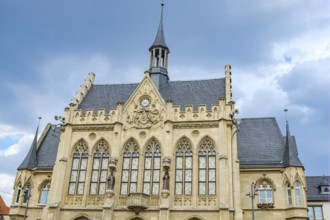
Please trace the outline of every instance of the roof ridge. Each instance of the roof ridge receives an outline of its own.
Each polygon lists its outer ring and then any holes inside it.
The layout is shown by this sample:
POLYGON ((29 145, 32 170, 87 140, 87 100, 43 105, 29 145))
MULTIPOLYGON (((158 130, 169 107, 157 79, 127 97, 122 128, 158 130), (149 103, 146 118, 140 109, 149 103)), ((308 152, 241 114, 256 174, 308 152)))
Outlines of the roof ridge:
POLYGON ((105 86, 110 85, 108 86, 113 85, 136 85, 140 83, 122 83, 120 84, 95 84, 92 86, 105 86))
POLYGON ((199 79, 185 80, 177 80, 173 81, 175 80, 171 81, 167 81, 170 82, 185 82, 200 81, 211 81, 216 80, 225 79, 225 77, 221 78, 217 78, 203 79, 199 79))
POLYGON ((245 118, 241 118, 241 120, 248 119, 249 120, 253 120, 268 119, 277 119, 275 117, 271 116, 267 117, 257 117, 245 118))

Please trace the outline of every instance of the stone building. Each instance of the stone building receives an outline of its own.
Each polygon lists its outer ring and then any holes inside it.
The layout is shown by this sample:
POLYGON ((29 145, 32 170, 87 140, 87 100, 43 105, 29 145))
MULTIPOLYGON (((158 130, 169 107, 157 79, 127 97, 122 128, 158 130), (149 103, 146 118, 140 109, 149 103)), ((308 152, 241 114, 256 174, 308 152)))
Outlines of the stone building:
POLYGON ((169 220, 251 219, 252 211, 257 219, 307 219, 306 184, 303 165, 299 159, 295 138, 290 133, 288 123, 283 137, 275 118, 246 118, 238 120, 232 93, 231 66, 225 65, 224 76, 217 79, 186 81, 170 81, 170 74, 167 69, 169 49, 165 42, 162 15, 155 40, 150 49, 150 66, 141 77, 141 82, 133 84, 94 84, 95 73, 89 73, 87 78, 61 117, 57 117, 61 125, 47 125, 37 142, 37 133, 28 154, 18 169, 14 185, 14 197, 11 205, 10 216, 11 220, 23 219, 26 213, 27 219, 64 220, 102 219, 131 220, 169 220), (251 196, 254 200, 253 210, 251 204, 251 196))

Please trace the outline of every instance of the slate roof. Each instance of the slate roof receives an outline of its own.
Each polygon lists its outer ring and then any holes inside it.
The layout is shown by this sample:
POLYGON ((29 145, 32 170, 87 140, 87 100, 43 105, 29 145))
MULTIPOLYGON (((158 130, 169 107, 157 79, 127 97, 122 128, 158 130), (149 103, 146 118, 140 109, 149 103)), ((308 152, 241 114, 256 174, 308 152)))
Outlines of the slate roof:
POLYGON ((149 50, 153 49, 152 48, 160 46, 168 49, 168 48, 165 41, 163 25, 163 5, 162 3, 161 12, 161 17, 157 33, 154 43, 152 45, 149 50))
MULTIPOLYGON (((193 105, 195 110, 197 110, 199 104, 206 104, 208 109, 211 109, 211 104, 219 104, 219 97, 225 97, 225 78, 220 78, 218 79, 203 80, 183 81, 168 81, 164 86, 159 89, 159 91, 164 100, 173 100, 173 105, 180 105, 182 110, 187 105, 193 105), (194 94, 192 95, 186 95, 188 94, 194 94)), ((82 109, 83 112, 89 109, 93 109, 96 111, 101 108, 111 109, 116 108, 118 101, 126 102, 139 84, 113 84, 111 85, 93 85, 83 100, 78 107, 78 109, 82 109)))
POLYGON ((37 131, 29 152, 28 153, 26 157, 18 168, 18 170, 26 169, 31 170, 40 169, 44 170, 53 169, 53 168, 56 158, 59 142, 60 127, 55 128, 55 131, 52 130, 52 126, 48 125, 45 129, 46 129, 46 133, 38 148, 37 147, 37 131))
MULTIPOLYGON (((238 158, 240 161, 240 168, 277 168, 289 166, 303 166, 298 157, 298 153, 290 155, 291 159, 288 164, 284 164, 285 153, 285 149, 286 145, 285 142, 275 118, 246 118, 241 120, 237 134, 238 142, 238 158)), ((291 144, 290 147, 296 147, 295 138, 291 136, 289 139, 291 144)))
POLYGON ((307 201, 329 201, 330 203, 330 195, 328 194, 320 194, 320 185, 330 185, 330 176, 308 176, 306 177, 307 187, 307 201))

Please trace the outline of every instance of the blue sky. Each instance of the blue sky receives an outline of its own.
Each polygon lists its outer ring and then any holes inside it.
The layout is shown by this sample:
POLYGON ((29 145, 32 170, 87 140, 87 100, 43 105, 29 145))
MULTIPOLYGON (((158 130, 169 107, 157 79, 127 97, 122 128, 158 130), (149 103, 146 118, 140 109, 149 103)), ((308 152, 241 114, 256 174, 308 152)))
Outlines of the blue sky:
MULTIPOLYGON (((288 116, 291 133, 296 136, 300 158, 305 166, 306 175, 330 175, 329 156, 329 139, 330 27, 329 1, 323 0, 280 0, 274 1, 252 0, 248 1, 214 0, 203 1, 191 0, 166 0, 164 12, 164 24, 166 41, 171 51, 169 59, 169 73, 171 80, 185 80, 224 77, 224 64, 231 64, 233 76, 233 95, 240 112, 240 117, 276 117, 283 133, 285 125, 284 107, 289 109, 288 116)), ((2 0, 0 4, 0 77, 0 175, 0 193, 10 205, 10 195, 5 193, 12 193, 13 183, 17 168, 30 147, 37 124, 37 116, 42 116, 41 128, 44 128, 47 122, 54 122, 53 116, 63 114, 63 109, 67 106, 90 71, 96 73, 96 84, 105 84, 139 82, 143 77, 144 70, 148 68, 149 56, 148 49, 153 42, 158 26, 160 14, 160 4, 158 0, 120 1, 102 0, 98 1, 84 0, 58 1, 42 0, 18 1, 2 0)))

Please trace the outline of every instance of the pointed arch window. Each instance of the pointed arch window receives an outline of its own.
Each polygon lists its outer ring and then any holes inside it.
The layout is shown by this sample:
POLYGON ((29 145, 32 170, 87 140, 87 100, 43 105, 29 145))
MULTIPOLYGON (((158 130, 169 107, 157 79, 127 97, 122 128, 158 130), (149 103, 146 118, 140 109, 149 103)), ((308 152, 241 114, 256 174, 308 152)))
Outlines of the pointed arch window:
POLYGON ((302 204, 301 191, 301 185, 299 181, 296 181, 295 184, 295 193, 296 205, 300 205, 302 204))
POLYGON ((144 172, 143 193, 148 194, 154 195, 158 195, 160 190, 160 177, 161 157, 161 153, 159 144, 155 139, 151 139, 148 143, 146 147, 145 157, 144 170, 144 172))
POLYGON ((104 195, 106 190, 106 184, 108 173, 109 153, 109 148, 107 144, 104 140, 101 140, 97 145, 97 147, 93 156, 93 161, 90 190, 90 194, 93 195, 99 194, 100 195, 104 195))
POLYGON ((73 155, 72 165, 69 184, 69 188, 68 193, 71 195, 77 194, 78 195, 82 195, 84 191, 85 185, 86 174, 88 159, 88 149, 87 145, 83 140, 79 141, 75 148, 73 155))
POLYGON ((126 144, 124 147, 123 160, 122 170, 121 185, 121 195, 127 195, 130 193, 136 192, 137 190, 138 173, 139 161, 139 151, 138 146, 134 139, 130 139, 126 144))
POLYGON ((292 205, 292 194, 291 187, 289 183, 288 182, 286 187, 287 191, 287 199, 288 205, 292 205))
POLYGON ((192 161, 193 155, 191 145, 187 138, 183 138, 179 143, 177 147, 176 157, 175 182, 175 194, 178 195, 191 195, 192 193, 192 177, 193 159, 192 161))
POLYGON ((48 182, 49 183, 44 184, 41 190, 39 202, 39 204, 47 204, 49 192, 50 190, 50 183, 48 182))
POLYGON ((15 203, 18 203, 20 198, 22 189, 22 185, 20 183, 17 188, 17 192, 16 196, 15 203))
POLYGON ((209 138, 207 137, 203 139, 201 144, 199 148, 199 159, 198 168, 199 166, 198 180, 199 184, 198 185, 198 189, 199 195, 215 195, 216 193, 216 158, 215 160, 216 155, 213 141, 209 138))

